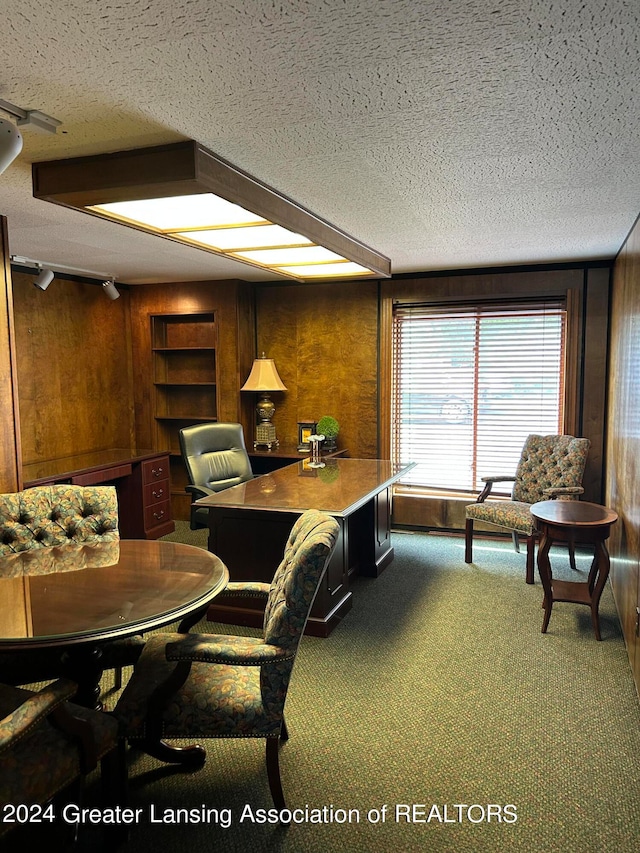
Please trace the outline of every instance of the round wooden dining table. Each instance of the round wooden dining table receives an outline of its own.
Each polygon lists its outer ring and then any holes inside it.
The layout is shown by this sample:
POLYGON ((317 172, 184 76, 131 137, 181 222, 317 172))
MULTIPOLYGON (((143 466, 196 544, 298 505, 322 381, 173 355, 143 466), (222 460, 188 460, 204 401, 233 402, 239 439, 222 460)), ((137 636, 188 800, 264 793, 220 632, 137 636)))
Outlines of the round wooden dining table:
POLYGON ((60 650, 62 672, 80 685, 75 702, 92 707, 98 705, 101 647, 104 643, 179 622, 178 631, 185 632, 205 615, 209 603, 227 584, 229 576, 226 566, 215 554, 193 546, 161 540, 116 540, 87 545, 69 544, 0 556, 0 652, 20 653, 39 649, 60 650))

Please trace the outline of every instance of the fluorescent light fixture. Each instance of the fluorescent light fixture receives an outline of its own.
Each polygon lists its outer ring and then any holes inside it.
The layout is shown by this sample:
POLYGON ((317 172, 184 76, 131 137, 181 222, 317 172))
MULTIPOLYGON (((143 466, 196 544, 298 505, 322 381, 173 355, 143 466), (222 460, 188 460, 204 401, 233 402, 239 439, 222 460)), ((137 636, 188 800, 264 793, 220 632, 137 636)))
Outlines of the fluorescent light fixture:
POLYGON ((299 234, 294 233, 277 225, 265 223, 260 225, 226 228, 225 227, 195 231, 180 231, 180 238, 213 247, 222 251, 235 252, 252 249, 303 245, 312 243, 309 239, 299 234))
POLYGON ((392 273, 389 259, 196 143, 190 141, 177 144, 33 164, 33 192, 35 197, 77 209, 188 245, 302 281, 345 277, 386 278, 392 273))

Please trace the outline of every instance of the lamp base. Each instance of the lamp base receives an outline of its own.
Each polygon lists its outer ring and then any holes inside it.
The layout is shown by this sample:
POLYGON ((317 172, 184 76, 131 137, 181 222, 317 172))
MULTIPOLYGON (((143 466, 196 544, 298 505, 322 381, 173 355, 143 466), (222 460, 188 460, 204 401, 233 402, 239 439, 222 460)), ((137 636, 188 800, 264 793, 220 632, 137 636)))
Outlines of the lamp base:
POLYGON ((265 447, 270 450, 279 446, 279 442, 276 436, 275 426, 270 423, 259 423, 256 428, 256 437, 254 441, 254 449, 261 447, 265 447))

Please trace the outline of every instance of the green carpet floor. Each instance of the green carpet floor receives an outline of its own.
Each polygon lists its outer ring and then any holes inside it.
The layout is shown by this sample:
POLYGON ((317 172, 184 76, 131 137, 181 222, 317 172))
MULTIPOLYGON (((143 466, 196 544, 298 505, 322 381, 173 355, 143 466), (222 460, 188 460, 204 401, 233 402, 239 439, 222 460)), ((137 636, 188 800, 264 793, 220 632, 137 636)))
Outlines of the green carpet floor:
MULTIPOLYGON (((470 851, 562 851, 569 853, 636 853, 640 844, 640 709, 610 589, 606 589, 601 605, 602 643, 594 639, 587 607, 556 603, 547 635, 541 635, 541 586, 524 583, 524 554, 516 555, 510 545, 479 539, 471 566, 464 564, 464 544, 461 538, 423 534, 395 533, 396 559, 380 578, 355 581, 353 609, 328 639, 303 638, 286 708, 290 739, 280 751, 283 785, 290 808, 326 810, 288 828, 256 821, 256 809, 271 809, 262 741, 207 741, 208 760, 202 770, 185 774, 137 752, 130 755, 131 805, 142 810, 123 851, 173 853, 279 851, 286 853, 321 853, 385 851, 470 851), (196 809, 196 816, 203 806, 220 811, 208 823, 164 824, 150 821, 167 810, 196 809)), ((205 545, 204 533, 193 534, 183 524, 173 537, 205 545)), ((565 554, 552 552, 554 571, 571 576, 565 554)), ((200 630, 234 632, 229 627, 201 623, 200 630)), ((588 570, 588 557, 578 558, 581 572, 588 570)), ((88 803, 95 794, 95 784, 87 792, 88 803)))

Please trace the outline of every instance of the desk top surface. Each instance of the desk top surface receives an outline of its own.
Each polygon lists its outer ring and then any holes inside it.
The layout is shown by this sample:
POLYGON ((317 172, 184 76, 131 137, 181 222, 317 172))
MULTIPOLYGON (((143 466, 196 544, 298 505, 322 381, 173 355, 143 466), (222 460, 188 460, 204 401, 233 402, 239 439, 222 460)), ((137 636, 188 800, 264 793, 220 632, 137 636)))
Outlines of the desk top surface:
POLYGON ((596 526, 614 523, 618 517, 614 511, 604 506, 592 503, 575 500, 548 500, 534 503, 530 509, 532 515, 540 521, 560 526, 575 527, 583 527, 596 526))
POLYGON ((38 481, 69 477, 74 474, 103 469, 107 467, 167 455, 168 451, 157 451, 146 449, 138 450, 134 448, 111 448, 106 450, 95 451, 25 465, 22 470, 25 486, 35 485, 38 481))
POLYGON ((308 459, 290 465, 197 501, 198 506, 301 513, 310 508, 317 509, 336 516, 348 516, 374 496, 398 480, 414 467, 416 463, 395 464, 387 460, 334 458, 323 460, 322 467, 314 468, 308 459))
POLYGON ((201 548, 172 542, 152 540, 115 540, 92 545, 69 544, 14 553, 0 557, 0 651, 100 641, 135 634, 179 620, 210 601, 228 582, 228 569, 217 556, 201 548))

